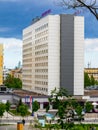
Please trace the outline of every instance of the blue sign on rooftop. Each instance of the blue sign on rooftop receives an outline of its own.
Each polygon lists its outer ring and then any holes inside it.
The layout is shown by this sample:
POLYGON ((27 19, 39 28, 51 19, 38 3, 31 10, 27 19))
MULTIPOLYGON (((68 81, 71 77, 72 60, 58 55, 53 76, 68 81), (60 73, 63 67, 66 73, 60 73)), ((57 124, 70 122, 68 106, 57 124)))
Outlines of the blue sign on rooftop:
POLYGON ((49 14, 50 12, 51 14, 51 9, 48 10, 43 13, 42 13, 41 17, 43 17, 49 14))

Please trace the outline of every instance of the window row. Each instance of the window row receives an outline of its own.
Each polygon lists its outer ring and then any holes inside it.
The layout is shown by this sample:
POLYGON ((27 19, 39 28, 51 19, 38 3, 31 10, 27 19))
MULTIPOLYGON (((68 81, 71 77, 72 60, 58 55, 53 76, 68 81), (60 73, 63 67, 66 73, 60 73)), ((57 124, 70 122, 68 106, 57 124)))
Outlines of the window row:
POLYGON ((23 45, 23 48, 27 48, 32 46, 32 42, 27 43, 29 44, 23 45))
POLYGON ((29 78, 33 78, 32 77, 31 75, 23 75, 23 77, 29 78))
POLYGON ((32 51, 32 48, 27 48, 29 49, 23 49, 23 52, 28 52, 32 51))
POLYGON ((31 73, 33 71, 31 69, 25 70, 23 68, 23 73, 31 73))
POLYGON ((35 78, 44 79, 48 79, 48 75, 35 75, 35 78))
POLYGON ((43 44, 35 46, 35 50, 43 48, 48 46, 48 44, 46 43, 44 44, 43 44))
POLYGON ((39 55, 43 54, 48 53, 48 49, 44 50, 43 50, 35 52, 35 55, 39 55))
POLYGON ((35 32, 41 31, 42 30, 48 27, 48 23, 45 24, 41 26, 36 29, 35 28, 35 32))
POLYGON ((48 82, 42 81, 35 81, 35 84, 44 85, 48 85, 48 82))
POLYGON ((42 72, 48 72, 48 69, 35 69, 35 72, 41 73, 42 72))
POLYGON ((28 59, 23 59, 23 62, 31 62, 32 60, 32 58, 28 59))
POLYGON ((42 90, 47 92, 49 90, 47 88, 35 87, 35 90, 42 90))
POLYGON ((28 32, 28 33, 23 34, 23 37, 28 37, 26 36, 32 35, 32 32, 28 32))
POLYGON ((23 82, 23 87, 26 88, 31 88, 33 86, 27 85, 26 86, 23 82))
POLYGON ((32 37, 30 37, 24 40, 22 41, 25 42, 32 40, 32 37))
POLYGON ((35 40, 35 44, 41 43, 42 42, 48 40, 48 36, 35 40))
POLYGON ((32 83, 32 81, 30 80, 23 80, 24 83, 32 83))
POLYGON ((46 30, 44 31, 39 33, 35 35, 35 38, 38 38, 43 36, 47 34, 48 34, 48 30, 46 30))
POLYGON ((36 62, 35 67, 44 66, 48 66, 48 62, 43 62, 45 63, 37 63, 36 62))
POLYGON ((31 54, 23 54, 23 58, 30 57, 32 56, 32 52, 31 54))
POLYGON ((36 56, 35 61, 41 61, 48 60, 48 56, 43 56, 41 57, 37 57, 36 56))
POLYGON ((32 64, 25 64, 27 65, 23 65, 23 67, 32 67, 32 64))

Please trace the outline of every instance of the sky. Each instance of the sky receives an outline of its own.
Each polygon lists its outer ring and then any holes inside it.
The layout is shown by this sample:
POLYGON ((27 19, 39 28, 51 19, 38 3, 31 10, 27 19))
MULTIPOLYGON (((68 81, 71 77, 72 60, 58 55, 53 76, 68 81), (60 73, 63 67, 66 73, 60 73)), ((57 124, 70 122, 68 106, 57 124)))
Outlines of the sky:
MULTIPOLYGON (((67 10, 59 6, 57 6, 56 0, 0 0, 0 43, 3 43, 4 45, 4 66, 6 66, 8 68, 15 68, 15 66, 17 66, 19 61, 23 62, 22 61, 22 33, 23 29, 30 25, 33 18, 37 16, 41 16, 41 14, 47 10, 51 9, 51 13, 54 14, 59 14, 63 13, 68 14, 66 13, 72 14, 77 11, 69 10, 67 10)), ((87 9, 85 10, 81 10, 81 13, 77 15, 81 15, 84 16, 85 22, 85 33, 84 31, 85 38, 85 42, 84 47, 85 51, 84 56, 85 58, 84 63, 84 67, 88 67, 88 63, 90 63, 90 67, 98 67, 98 21, 87 9)))

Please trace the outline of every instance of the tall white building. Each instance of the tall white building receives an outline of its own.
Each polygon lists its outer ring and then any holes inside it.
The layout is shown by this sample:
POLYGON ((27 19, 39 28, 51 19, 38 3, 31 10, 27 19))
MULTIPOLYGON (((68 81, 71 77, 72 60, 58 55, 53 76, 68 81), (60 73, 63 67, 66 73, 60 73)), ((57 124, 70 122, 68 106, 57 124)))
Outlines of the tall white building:
POLYGON ((52 90, 56 87, 56 88, 63 87, 71 94, 74 95, 83 95, 84 91, 84 73, 83 75, 84 69, 84 18, 80 16, 78 16, 62 14, 63 15, 49 15, 40 19, 36 20, 32 25, 23 30, 23 82, 23 89, 36 92, 41 93, 48 95, 50 95, 52 90))

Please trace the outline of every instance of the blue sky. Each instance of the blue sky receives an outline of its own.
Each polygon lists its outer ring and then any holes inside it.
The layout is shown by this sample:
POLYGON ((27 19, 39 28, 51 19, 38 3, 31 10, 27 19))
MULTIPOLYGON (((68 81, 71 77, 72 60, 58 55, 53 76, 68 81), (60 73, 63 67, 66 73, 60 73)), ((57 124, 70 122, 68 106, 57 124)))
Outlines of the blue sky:
MULTIPOLYGON (((14 68, 18 63, 18 62, 22 60, 22 30, 30 24, 32 20, 35 16, 39 16, 44 12, 49 9, 51 9, 52 13, 52 14, 69 13, 75 13, 71 10, 66 10, 56 5, 56 0, 0 0, 0 43, 3 43, 4 45, 4 65, 9 68, 14 68)), ((87 67, 87 63, 89 62, 91 63, 91 67, 98 67, 98 22, 95 17, 86 10, 80 12, 82 12, 82 13, 78 15, 83 15, 85 18, 85 46, 84 44, 85 50, 85 67, 87 67)))

